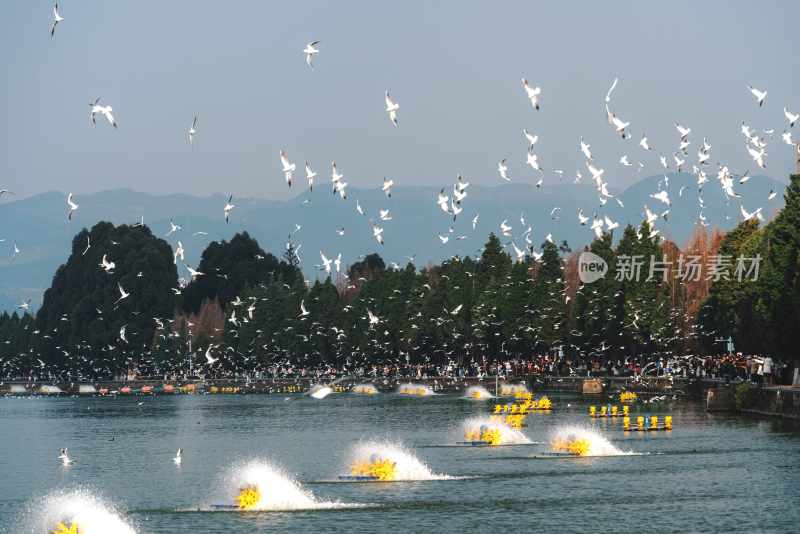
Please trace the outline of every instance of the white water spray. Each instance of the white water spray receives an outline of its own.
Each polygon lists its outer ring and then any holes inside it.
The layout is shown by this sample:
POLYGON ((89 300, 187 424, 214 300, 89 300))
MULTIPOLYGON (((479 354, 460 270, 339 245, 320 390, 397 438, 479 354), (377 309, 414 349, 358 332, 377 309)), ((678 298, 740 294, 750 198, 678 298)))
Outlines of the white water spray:
POLYGON ((511 427, 504 423, 487 417, 476 417, 465 420, 462 426, 462 439, 466 439, 465 436, 469 434, 475 435, 476 432, 479 436, 483 434, 483 430, 498 431, 501 445, 512 445, 531 444, 531 440, 520 431, 511 427))
POLYGON ((376 459, 392 461, 395 465, 394 476, 393 480, 400 481, 448 480, 453 478, 447 475, 435 473, 409 450, 397 444, 383 441, 366 441, 358 444, 353 451, 347 468, 356 463, 369 463, 376 459))
POLYGON ((573 425, 569 426, 560 427, 554 431, 551 437, 551 444, 560 444, 574 442, 580 440, 586 442, 588 448, 584 456, 609 456, 632 455, 637 454, 628 450, 628 452, 622 451, 613 445, 610 441, 594 430, 580 426, 573 425))
POLYGON ((351 391, 353 393, 361 395, 375 395, 379 393, 379 390, 372 384, 357 384, 352 386, 351 391))
POLYGON ((37 505, 37 509, 31 508, 28 521, 21 521, 30 523, 30 529, 13 530, 20 532, 50 533, 55 532, 70 532, 71 527, 81 534, 136 534, 136 530, 129 524, 113 506, 105 502, 88 490, 76 490, 68 492, 60 492, 48 495, 37 505))
POLYGON ((245 464, 235 467, 224 480, 221 485, 221 495, 215 503, 234 507, 237 502, 237 496, 246 488, 256 489, 258 497, 246 510, 261 511, 282 511, 305 510, 333 508, 344 506, 340 503, 321 501, 282 470, 263 460, 254 460, 245 464))
POLYGON ((505 383, 500 385, 499 392, 499 396, 514 396, 529 393, 529 391, 526 385, 522 383, 518 383, 514 384, 505 383))
POLYGON ((398 393, 403 395, 416 396, 422 397, 427 396, 433 395, 436 393, 429 386, 421 384, 411 383, 401 384, 398 388, 398 393))
POLYGON ((464 397, 468 399, 477 400, 482 400, 495 398, 485 387, 476 385, 475 386, 471 386, 466 389, 464 397))

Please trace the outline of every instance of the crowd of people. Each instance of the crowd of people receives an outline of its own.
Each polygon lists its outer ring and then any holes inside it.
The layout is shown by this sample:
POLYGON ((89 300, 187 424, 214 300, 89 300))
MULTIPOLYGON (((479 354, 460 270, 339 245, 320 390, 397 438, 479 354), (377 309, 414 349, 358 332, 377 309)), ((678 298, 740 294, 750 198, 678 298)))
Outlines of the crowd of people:
POLYGON ((533 375, 553 377, 604 377, 639 378, 666 377, 726 381, 745 381, 765 385, 790 385, 792 381, 793 366, 787 361, 774 360, 768 356, 746 355, 736 353, 703 356, 697 355, 676 356, 672 355, 661 355, 615 358, 597 354, 572 359, 550 355, 538 355, 528 359, 517 358, 491 362, 481 361, 458 362, 450 361, 445 364, 388 364, 338 368, 331 366, 315 368, 296 367, 288 365, 272 367, 268 376, 275 378, 306 378, 318 380, 333 380, 344 376, 353 375, 369 379, 390 379, 462 378, 469 377, 483 378, 496 376, 507 379, 533 375))

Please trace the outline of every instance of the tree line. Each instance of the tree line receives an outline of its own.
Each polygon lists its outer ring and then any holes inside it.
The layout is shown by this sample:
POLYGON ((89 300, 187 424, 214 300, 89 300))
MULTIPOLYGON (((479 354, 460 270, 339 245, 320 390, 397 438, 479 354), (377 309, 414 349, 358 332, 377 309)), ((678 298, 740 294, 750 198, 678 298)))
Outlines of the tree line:
POLYGON ((210 374, 263 371, 276 367, 352 366, 394 364, 487 362, 544 355, 574 358, 616 358, 722 352, 730 338, 738 350, 795 360, 793 332, 798 331, 800 292, 798 269, 800 241, 800 175, 793 175, 785 194, 786 206, 768 225, 748 219, 726 234, 699 226, 683 249, 655 234, 646 220, 639 227, 627 226, 617 241, 607 232, 582 250, 572 252, 566 243, 542 242, 539 253, 507 254, 508 243, 491 233, 479 257, 452 257, 438 264, 389 268, 378 254, 371 254, 341 271, 313 273, 307 281, 299 268, 297 248, 291 241, 279 257, 264 251, 246 232, 206 247, 197 270, 204 274, 189 280, 179 279, 180 264, 170 245, 141 224, 116 226, 103 221, 75 236, 68 261, 58 269, 36 315, 0 314, 0 364, 3 376, 25 376, 33 373, 75 377, 115 376, 132 370, 139 374, 201 373, 210 374), (587 251, 604 260, 608 272, 597 281, 581 283, 582 256, 587 251), (113 270, 100 266, 113 260, 113 270))

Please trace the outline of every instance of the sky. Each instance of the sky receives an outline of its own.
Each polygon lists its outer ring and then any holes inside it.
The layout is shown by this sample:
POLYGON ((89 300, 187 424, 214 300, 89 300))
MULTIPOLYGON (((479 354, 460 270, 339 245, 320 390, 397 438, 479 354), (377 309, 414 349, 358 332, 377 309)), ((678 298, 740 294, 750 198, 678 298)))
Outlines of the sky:
POLYGON ((279 151, 284 148, 300 170, 307 159, 327 183, 332 159, 352 187, 379 187, 385 175, 399 186, 451 184, 459 172, 475 183, 500 184, 496 164, 506 157, 513 180, 531 183, 539 178, 525 163, 524 127, 539 135, 538 152, 546 183, 571 179, 578 168, 588 177, 578 146, 580 135, 587 139, 613 190, 660 171, 657 154, 671 155, 679 145, 675 121, 692 128, 690 162, 704 136, 712 145, 712 163, 722 162, 738 173, 754 168, 739 130, 741 122, 776 130, 763 173, 783 180, 794 168, 793 150, 779 140, 787 125, 782 109, 800 110, 795 22, 800 19, 800 2, 673 1, 669 2, 544 2, 402 1, 304 2, 140 0, 134 2, 60 1, 61 22, 51 40, 52 4, 46 1, 11 0, 0 3, 0 56, 3 66, 0 98, 4 118, 0 133, 0 185, 22 197, 53 190, 78 194, 123 187, 154 193, 225 194, 282 199, 292 196, 280 171, 279 151), (622 141, 605 121, 604 98, 613 78, 620 77, 610 107, 631 125, 632 140, 622 141), (92 128, 88 121, 88 102, 98 96, 113 108, 120 128, 115 131, 102 121, 92 128), (532 110, 519 81, 523 76, 542 89, 541 111, 532 110), (386 89, 399 101, 399 128, 390 124, 383 104, 386 89), (310 40, 321 40, 315 70, 308 69, 301 51, 310 40), (623 153, 648 165, 641 174, 617 163, 623 153), (759 109, 746 87, 749 83, 768 92, 765 106, 759 109), (189 147, 185 134, 195 114, 199 122, 195 147, 189 147), (644 131, 656 149, 649 154, 636 146, 644 131), (563 168, 565 179, 551 172, 563 168))

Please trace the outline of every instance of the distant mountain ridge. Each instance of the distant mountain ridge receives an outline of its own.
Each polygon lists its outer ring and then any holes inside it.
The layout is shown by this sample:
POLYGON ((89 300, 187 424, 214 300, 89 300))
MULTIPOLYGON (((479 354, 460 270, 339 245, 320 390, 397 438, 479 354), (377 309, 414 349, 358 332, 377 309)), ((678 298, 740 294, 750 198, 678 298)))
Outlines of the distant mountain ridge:
MULTIPOLYGON (((80 206, 70 223, 66 217, 66 193, 52 192, 0 203, 0 267, 0 309, 11 310, 28 297, 36 308, 59 265, 66 261, 74 235, 102 220, 118 224, 134 224, 141 220, 174 247, 180 238, 186 250, 186 263, 195 267, 206 244, 213 240, 230 239, 236 232, 247 230, 263 248, 280 257, 288 237, 301 246, 302 268, 307 277, 314 278, 322 250, 330 258, 342 253, 343 263, 351 264, 367 253, 377 252, 389 263, 405 264, 411 257, 419 267, 455 255, 476 255, 491 231, 499 234, 499 225, 504 219, 513 229, 513 238, 502 238, 509 248, 512 240, 523 249, 523 232, 530 224, 536 250, 549 233, 558 244, 565 239, 574 250, 594 239, 588 224, 581 227, 576 214, 579 208, 590 219, 594 213, 606 215, 623 226, 642 222, 644 204, 659 214, 668 207, 648 195, 661 188, 668 189, 672 204, 667 220, 656 223, 662 235, 683 246, 691 233, 699 214, 695 176, 684 173, 668 175, 668 186, 663 175, 644 178, 616 195, 625 207, 621 207, 613 198, 601 207, 594 187, 588 184, 534 185, 514 183, 491 187, 470 184, 467 197, 462 203, 463 211, 456 219, 440 210, 435 201, 441 186, 394 187, 390 199, 380 190, 349 189, 347 201, 331 194, 329 184, 318 184, 312 193, 304 191, 288 201, 234 198, 230 222, 226 224, 222 210, 227 197, 221 194, 203 197, 184 194, 156 195, 121 189, 75 196, 80 206), (382 247, 373 239, 370 219, 383 227, 385 243, 382 247), (167 237, 170 218, 183 229, 167 237), (379 221, 379 209, 389 209, 393 220, 379 221), (17 243, 22 253, 11 260, 13 243, 17 243), (365 209, 366 217, 356 213, 356 200, 365 209), (473 232, 472 219, 478 214, 479 220, 473 232), (450 236, 444 245, 437 235, 450 236), (344 237, 336 232, 344 227, 344 237), (552 208, 561 207, 551 216, 552 208)), ((765 218, 783 206, 784 183, 765 176, 754 176, 745 184, 735 186, 742 194, 741 203, 749 212, 762 205, 765 218), (770 190, 777 192, 775 200, 766 201, 770 190)), ((730 230, 740 219, 738 202, 726 203, 717 181, 711 176, 703 191, 704 214, 709 225, 730 230)), ((178 276, 187 276, 185 265, 178 265, 178 276)), ((452 185, 444 189, 452 196, 452 185)))

